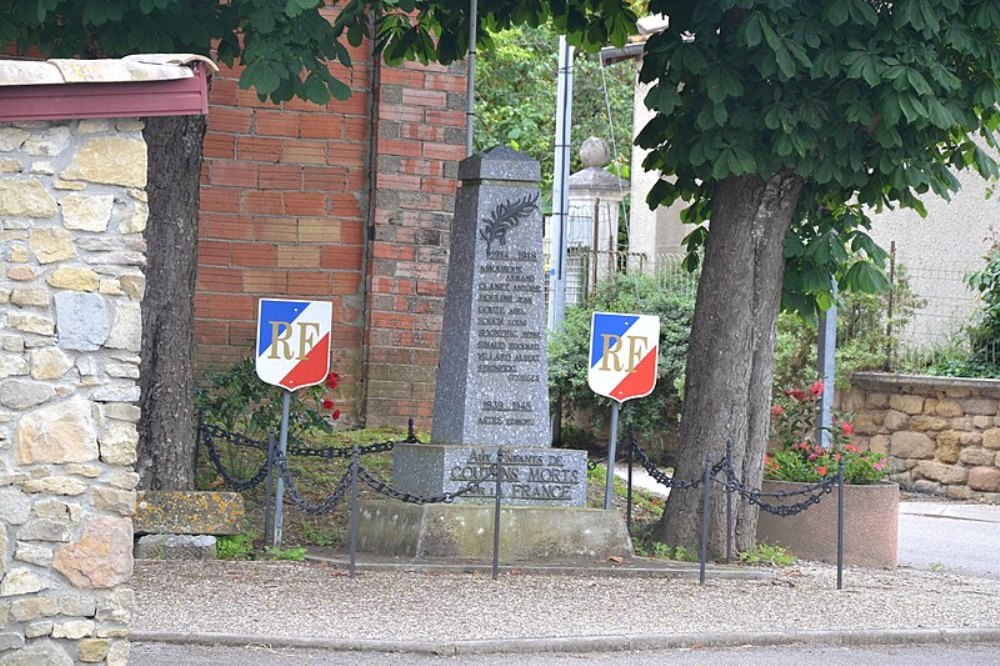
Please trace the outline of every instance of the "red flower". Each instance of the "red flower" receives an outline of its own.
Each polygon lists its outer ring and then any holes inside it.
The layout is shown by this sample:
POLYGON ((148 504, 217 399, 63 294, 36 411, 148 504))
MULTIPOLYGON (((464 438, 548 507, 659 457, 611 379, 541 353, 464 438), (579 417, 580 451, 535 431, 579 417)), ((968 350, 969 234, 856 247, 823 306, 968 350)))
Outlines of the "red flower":
POLYGON ((789 397, 790 397, 797 402, 801 402, 806 399, 806 393, 801 389, 791 389, 784 392, 789 397))
POLYGON ((850 436, 853 432, 853 425, 849 422, 845 421, 841 423, 841 430, 845 436, 850 436))
POLYGON ((333 401, 329 399, 325 399, 324 401, 323 399, 322 405, 323 409, 328 410, 329 410, 333 409, 334 405, 333 401))
POLYGON ((807 459, 810 463, 814 461, 820 457, 819 453, 813 452, 815 453, 810 454, 807 459))
POLYGON ((771 413, 772 417, 779 417, 784 416, 785 412, 784 408, 780 405, 775 405, 771 407, 771 413))
POLYGON ((334 420, 339 420, 340 416, 341 416, 341 412, 339 409, 335 409, 331 414, 331 418, 334 420))
POLYGON ((840 462, 842 458, 841 454, 839 453, 838 453, 833 456, 833 457, 835 461, 840 462))
POLYGON ((817 472, 820 476, 824 476, 827 472, 827 466, 824 465, 817 468, 817 472))
POLYGON ((822 381, 817 380, 807 388, 809 393, 814 396, 818 396, 822 394, 824 390, 824 385, 822 381))
POLYGON ((326 378, 326 386, 331 389, 335 389, 339 386, 340 376, 335 372, 330 372, 326 378))

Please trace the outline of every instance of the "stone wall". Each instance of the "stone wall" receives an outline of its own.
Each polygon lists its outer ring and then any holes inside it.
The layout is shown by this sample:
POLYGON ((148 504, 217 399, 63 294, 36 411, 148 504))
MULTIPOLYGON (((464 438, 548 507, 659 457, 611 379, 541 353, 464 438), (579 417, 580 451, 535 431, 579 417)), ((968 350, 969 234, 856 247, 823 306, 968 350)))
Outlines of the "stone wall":
POLYGON ((0 338, 0 665, 126 664, 128 627, 132 610, 132 513, 135 502, 135 459, 140 337, 140 301, 143 290, 146 160, 140 122, 122 119, 31 123, 0 123, 0 338))
POLYGON ((867 373, 856 373, 854 377, 854 389, 841 397, 840 407, 855 414, 855 432, 859 444, 890 456, 893 464, 894 477, 904 488, 959 499, 973 498, 1000 503, 1000 380, 991 380, 867 373))

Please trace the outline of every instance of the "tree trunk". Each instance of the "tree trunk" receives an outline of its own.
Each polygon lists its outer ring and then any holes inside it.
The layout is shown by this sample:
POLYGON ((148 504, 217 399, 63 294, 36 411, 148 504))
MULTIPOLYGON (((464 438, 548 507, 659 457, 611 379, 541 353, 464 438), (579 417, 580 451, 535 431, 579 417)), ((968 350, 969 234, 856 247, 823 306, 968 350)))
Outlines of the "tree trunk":
MULTIPOLYGON (((781 294, 784 264, 783 243, 802 190, 802 178, 791 172, 780 172, 766 181, 756 176, 728 177, 714 189, 709 233, 699 285, 687 358, 684 407, 675 477, 682 479, 701 478, 706 452, 714 463, 724 455, 727 441, 732 443, 733 465, 746 484, 759 488, 769 423, 774 338, 781 294)), ((700 544, 702 489, 672 490, 663 517, 655 530, 658 538, 670 545, 692 548, 700 544)), ((725 494, 719 485, 712 486, 708 550, 713 559, 725 554, 726 537, 725 494)), ((737 551, 754 547, 757 509, 734 494, 737 551)))
POLYGON ((147 188, 150 214, 145 234, 147 246, 146 286, 142 307, 143 332, 140 373, 141 406, 137 470, 140 476, 140 487, 149 490, 190 490, 194 484, 195 422, 194 393, 194 301, 197 259, 200 172, 206 123, 204 116, 147 117, 144 134, 148 147, 148 179, 147 188))

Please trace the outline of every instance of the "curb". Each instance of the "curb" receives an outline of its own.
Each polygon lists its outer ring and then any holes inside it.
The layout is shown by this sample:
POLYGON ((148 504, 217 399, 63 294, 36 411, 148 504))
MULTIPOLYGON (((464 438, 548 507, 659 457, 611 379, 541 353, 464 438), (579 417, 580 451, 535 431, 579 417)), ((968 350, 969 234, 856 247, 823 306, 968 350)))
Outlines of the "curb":
POLYGON ((953 629, 828 630, 780 632, 717 632, 652 635, 615 635, 443 641, 402 641, 367 639, 327 639, 321 638, 265 636, 222 633, 191 633, 144 631, 132 631, 129 638, 134 642, 205 646, 222 646, 241 647, 253 645, 264 645, 274 648, 320 649, 334 651, 407 653, 452 656, 496 654, 611 652, 689 648, 726 648, 752 646, 778 646, 801 645, 851 646, 918 644, 945 644, 1000 643, 1000 628, 953 629))

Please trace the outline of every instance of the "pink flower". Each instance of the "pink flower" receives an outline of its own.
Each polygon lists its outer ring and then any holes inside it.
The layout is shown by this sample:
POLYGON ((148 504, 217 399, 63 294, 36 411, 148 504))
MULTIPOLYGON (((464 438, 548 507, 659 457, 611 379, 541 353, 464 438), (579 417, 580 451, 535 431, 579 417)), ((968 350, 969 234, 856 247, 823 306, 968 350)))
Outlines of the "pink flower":
POLYGON ((885 460, 880 460, 879 462, 875 463, 873 467, 874 467, 875 470, 880 472, 884 469, 886 462, 885 460))
POLYGON ((817 380, 807 388, 809 393, 814 396, 818 396, 822 394, 824 390, 824 385, 822 381, 817 380))
POLYGON ((853 432, 853 425, 849 422, 845 421, 841 423, 841 430, 845 436, 850 436, 853 432))
POLYGON ((784 408, 780 405, 775 405, 771 407, 771 413, 772 417, 779 417, 784 416, 785 412, 784 408))
POLYGON ((810 454, 807 459, 810 463, 814 461, 820 457, 819 453, 813 452, 815 453, 810 454))
POLYGON ((797 402, 803 402, 806 398, 806 393, 801 389, 791 389, 785 391, 785 394, 797 402))
POLYGON ((334 406, 334 402, 330 399, 326 399, 322 401, 322 405, 323 409, 327 410, 331 410, 334 406))

